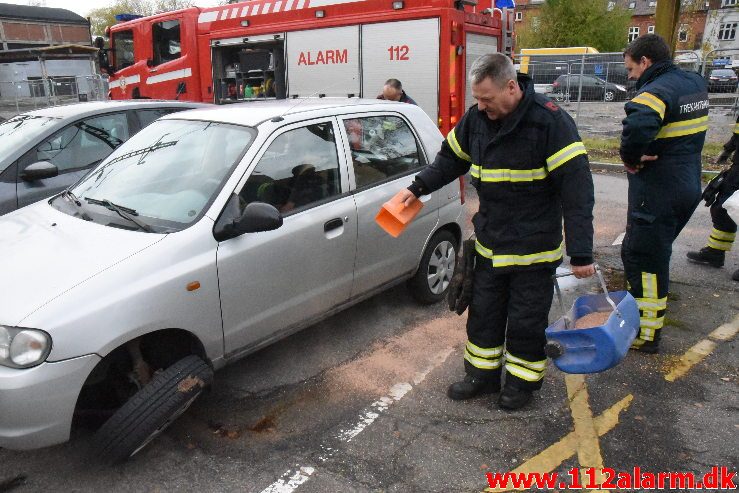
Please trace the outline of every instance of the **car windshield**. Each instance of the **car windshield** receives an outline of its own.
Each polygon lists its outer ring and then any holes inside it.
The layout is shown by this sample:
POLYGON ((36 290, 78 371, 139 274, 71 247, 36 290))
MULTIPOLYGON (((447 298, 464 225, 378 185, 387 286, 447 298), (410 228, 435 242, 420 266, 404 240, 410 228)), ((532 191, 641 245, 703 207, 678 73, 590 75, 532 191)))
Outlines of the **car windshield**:
POLYGON ((37 137, 43 133, 58 120, 53 118, 40 116, 24 115, 18 115, 0 123, 0 160, 4 159, 9 153, 17 149, 23 143, 37 140, 37 137))
POLYGON ((714 70, 711 72, 711 76, 731 77, 735 75, 734 71, 730 69, 717 69, 719 70, 714 70))
POLYGON ((155 122, 123 144, 80 182, 71 189, 87 216, 97 222, 107 224, 114 219, 116 226, 144 229, 134 221, 124 220, 112 204, 122 209, 129 215, 136 216, 136 220, 155 232, 170 232, 179 230, 196 221, 207 208, 256 134, 252 128, 214 122, 179 120, 162 120, 155 122))

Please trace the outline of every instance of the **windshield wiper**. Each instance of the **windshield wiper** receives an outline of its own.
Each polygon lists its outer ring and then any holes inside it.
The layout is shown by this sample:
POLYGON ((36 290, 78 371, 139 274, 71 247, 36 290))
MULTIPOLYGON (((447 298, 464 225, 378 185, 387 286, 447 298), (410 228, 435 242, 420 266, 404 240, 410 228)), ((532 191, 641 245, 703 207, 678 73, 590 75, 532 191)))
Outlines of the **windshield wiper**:
POLYGON ((106 199, 96 199, 85 197, 85 200, 89 203, 103 206, 115 212, 123 218, 137 225, 141 229, 147 232, 153 232, 150 226, 133 217, 139 215, 135 209, 129 208, 115 204, 106 199))
POLYGON ((80 215, 83 219, 88 221, 92 221, 92 219, 82 208, 82 204, 74 193, 67 189, 62 192, 61 195, 62 197, 76 205, 79 210, 80 215))

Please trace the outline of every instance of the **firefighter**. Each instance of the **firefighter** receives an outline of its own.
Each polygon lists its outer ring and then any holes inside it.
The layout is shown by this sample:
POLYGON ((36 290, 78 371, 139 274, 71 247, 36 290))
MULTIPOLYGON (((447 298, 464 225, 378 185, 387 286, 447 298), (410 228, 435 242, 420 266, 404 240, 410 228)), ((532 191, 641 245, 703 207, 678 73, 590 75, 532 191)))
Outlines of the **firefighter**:
POLYGON ((396 101, 417 105, 415 101, 407 95, 403 89, 401 82, 397 79, 391 78, 386 81, 381 94, 377 96, 377 99, 396 101))
MULTIPOLYGON (((737 225, 730 217, 722 205, 731 195, 739 189, 739 152, 735 152, 739 143, 739 116, 738 116, 731 139, 724 146, 724 150, 716 162, 720 164, 726 163, 733 152, 733 165, 722 175, 721 182, 714 189, 709 185, 703 193, 703 197, 706 201, 706 206, 710 206, 710 210, 713 227, 706 246, 699 251, 688 252, 687 257, 693 262, 710 265, 718 268, 723 267, 726 252, 730 251, 736 237, 737 225)), ((739 268, 732 275, 733 281, 739 281, 739 268)))
MULTIPOLYGON (((594 272, 592 253, 594 191, 586 151, 571 117, 543 95, 535 93, 533 81, 526 75, 517 75, 510 59, 502 53, 483 55, 475 61, 469 72, 473 96, 478 104, 469 108, 447 137, 433 163, 416 176, 414 182, 400 194, 407 205, 470 171, 480 199, 480 206, 472 221, 476 233, 474 279, 470 300, 464 298, 460 312, 469 304, 466 345, 464 355, 465 379, 449 386, 447 394, 451 399, 459 400, 500 391, 498 406, 509 411, 525 405, 542 385, 546 365, 544 333, 553 296, 553 273, 562 260, 562 225, 563 215, 567 248, 574 274, 579 278, 591 276, 594 272), (501 390, 503 368, 505 372, 505 384, 501 390)), ((461 303, 450 301, 450 306, 458 308, 461 303)))
POLYGON ((670 49, 660 36, 651 34, 638 38, 629 44, 624 53, 625 66, 631 79, 636 79, 636 94, 625 106, 626 117, 623 121, 620 156, 628 172, 628 203, 626 231, 621 252, 628 288, 640 308, 640 331, 632 347, 648 353, 658 353, 660 336, 666 310, 669 281, 669 266, 673 243, 699 203, 701 194, 701 153, 707 129, 709 101, 705 82, 700 75, 680 70, 672 63, 670 49))

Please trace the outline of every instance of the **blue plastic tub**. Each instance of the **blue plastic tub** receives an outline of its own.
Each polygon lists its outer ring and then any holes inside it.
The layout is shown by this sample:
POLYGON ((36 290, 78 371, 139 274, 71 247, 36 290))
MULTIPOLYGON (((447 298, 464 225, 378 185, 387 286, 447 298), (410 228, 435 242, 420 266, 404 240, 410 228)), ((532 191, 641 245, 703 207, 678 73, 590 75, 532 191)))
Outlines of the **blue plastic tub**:
POLYGON ((611 368, 620 362, 627 352, 638 332, 640 323, 639 312, 636 302, 632 295, 626 291, 618 291, 605 294, 579 296, 568 313, 547 328, 545 332, 547 339, 546 354, 553 359, 555 366, 563 372, 581 374, 600 372, 611 368), (576 320, 593 312, 611 312, 605 324, 600 326, 576 329, 572 328, 576 320), (616 304, 616 312, 609 303, 607 296, 616 304))

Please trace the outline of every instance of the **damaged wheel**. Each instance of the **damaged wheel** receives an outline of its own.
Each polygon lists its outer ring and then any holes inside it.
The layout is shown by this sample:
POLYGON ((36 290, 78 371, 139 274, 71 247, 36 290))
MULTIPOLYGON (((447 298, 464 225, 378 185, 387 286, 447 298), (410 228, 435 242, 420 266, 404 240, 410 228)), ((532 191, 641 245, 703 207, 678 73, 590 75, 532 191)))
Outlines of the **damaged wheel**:
POLYGON ((213 371, 200 357, 190 355, 184 358, 157 374, 110 417, 96 433, 93 439, 92 452, 96 460, 109 464, 119 463, 136 454, 186 411, 187 409, 211 382, 213 377, 213 371))
POLYGON ((444 298, 455 269, 457 252, 456 248, 457 240, 451 232, 443 230, 436 233, 429 242, 423 255, 417 272, 409 282, 409 287, 414 298, 422 304, 430 304, 438 302, 444 298))

